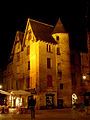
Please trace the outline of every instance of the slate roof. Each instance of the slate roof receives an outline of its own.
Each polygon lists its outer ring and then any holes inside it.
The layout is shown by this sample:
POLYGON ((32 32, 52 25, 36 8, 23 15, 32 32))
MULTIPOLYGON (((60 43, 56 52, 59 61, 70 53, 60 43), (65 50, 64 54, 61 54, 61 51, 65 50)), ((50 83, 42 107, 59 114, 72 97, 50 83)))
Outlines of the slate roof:
POLYGON ((56 45, 56 42, 52 36, 52 32, 54 28, 52 25, 50 25, 40 22, 37 21, 32 19, 29 19, 32 29, 37 39, 37 40, 41 40, 47 42, 55 43, 56 45))
POLYGON ((66 33, 66 31, 60 19, 60 17, 57 22, 53 31, 52 34, 59 33, 66 33))

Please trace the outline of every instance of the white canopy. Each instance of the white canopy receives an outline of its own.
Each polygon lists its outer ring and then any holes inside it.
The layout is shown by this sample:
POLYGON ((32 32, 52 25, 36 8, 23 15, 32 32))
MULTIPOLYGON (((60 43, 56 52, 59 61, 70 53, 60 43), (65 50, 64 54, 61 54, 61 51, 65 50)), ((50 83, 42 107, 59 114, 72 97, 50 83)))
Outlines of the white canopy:
POLYGON ((10 95, 10 93, 2 90, 0 90, 0 92, 1 94, 10 95))
POLYGON ((31 93, 27 91, 21 90, 13 90, 13 92, 12 90, 10 94, 13 95, 27 95, 27 96, 31 95, 31 93))

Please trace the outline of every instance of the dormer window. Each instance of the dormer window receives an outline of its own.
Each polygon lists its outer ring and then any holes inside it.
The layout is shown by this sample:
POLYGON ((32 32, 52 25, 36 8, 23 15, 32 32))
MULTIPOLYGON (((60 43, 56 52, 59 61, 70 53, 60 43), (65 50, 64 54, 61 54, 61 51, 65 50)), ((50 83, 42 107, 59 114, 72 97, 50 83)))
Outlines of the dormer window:
POLYGON ((56 36, 56 40, 59 41, 59 36, 56 36))

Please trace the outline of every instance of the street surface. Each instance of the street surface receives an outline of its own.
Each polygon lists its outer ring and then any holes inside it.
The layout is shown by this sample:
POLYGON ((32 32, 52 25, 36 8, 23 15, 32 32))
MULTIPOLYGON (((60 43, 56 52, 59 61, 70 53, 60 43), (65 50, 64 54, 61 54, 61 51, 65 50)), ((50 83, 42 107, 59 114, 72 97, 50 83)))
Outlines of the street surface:
MULTIPOLYGON (((86 114, 85 112, 80 113, 82 112, 75 111, 71 109, 55 109, 51 110, 36 110, 36 116, 35 114, 36 118, 35 120, 90 120, 90 114, 86 114)), ((17 114, 13 113, 15 114, 0 114, 0 120, 31 120, 31 118, 30 114, 17 114)))

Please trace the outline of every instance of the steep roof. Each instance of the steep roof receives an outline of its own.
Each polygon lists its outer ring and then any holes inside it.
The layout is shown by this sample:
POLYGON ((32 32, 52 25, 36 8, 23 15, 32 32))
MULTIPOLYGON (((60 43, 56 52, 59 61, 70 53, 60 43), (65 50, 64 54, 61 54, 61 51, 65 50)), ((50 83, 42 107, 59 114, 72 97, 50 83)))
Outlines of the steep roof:
POLYGON ((59 33, 66 33, 66 31, 60 19, 60 17, 57 22, 53 31, 52 34, 59 33))
POLYGON ((46 42, 56 43, 56 42, 52 36, 52 34, 51 34, 54 28, 52 25, 49 25, 35 20, 31 19, 29 19, 32 29, 37 39, 38 40, 42 40, 46 42))
POLYGON ((17 31, 16 34, 15 38, 15 42, 21 42, 21 45, 23 40, 24 34, 24 33, 20 31, 17 31))
POLYGON ((13 54, 15 48, 15 44, 17 44, 17 42, 20 42, 22 46, 22 44, 24 35, 24 33, 20 31, 17 31, 16 34, 14 43, 12 48, 11 55, 13 54))

